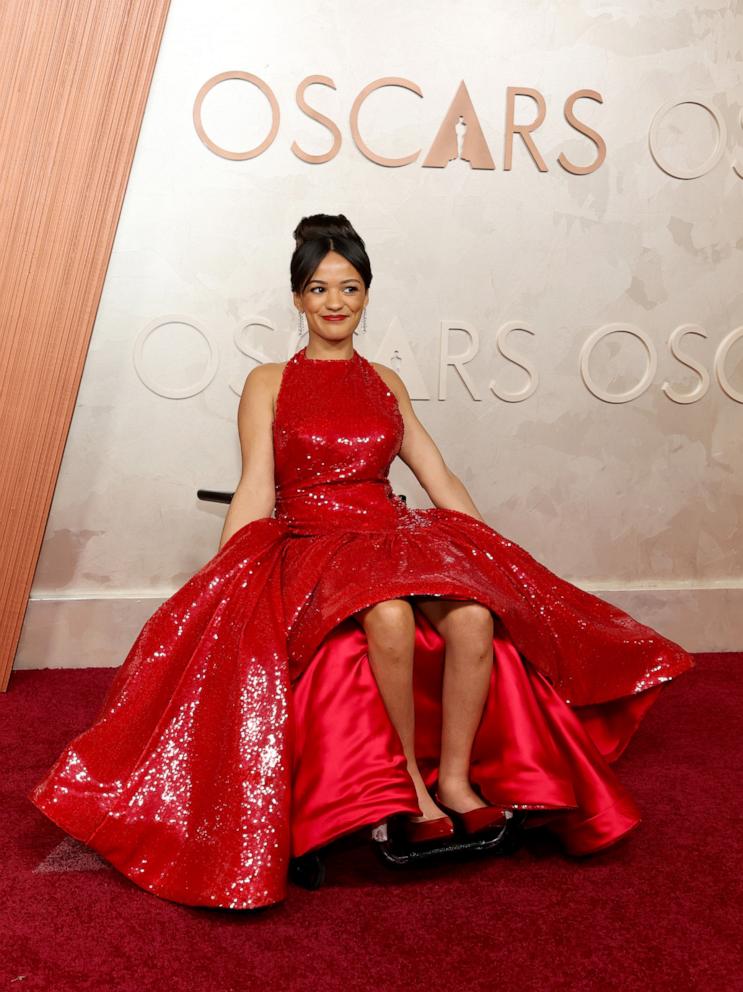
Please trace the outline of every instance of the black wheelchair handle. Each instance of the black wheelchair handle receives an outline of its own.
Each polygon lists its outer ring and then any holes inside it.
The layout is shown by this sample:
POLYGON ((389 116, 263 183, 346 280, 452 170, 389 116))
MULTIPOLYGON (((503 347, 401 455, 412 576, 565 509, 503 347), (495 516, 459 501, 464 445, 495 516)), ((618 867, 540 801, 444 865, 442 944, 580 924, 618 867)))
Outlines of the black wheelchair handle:
MULTIPOLYGON (((216 491, 205 489, 197 489, 197 498, 203 501, 230 504, 235 492, 216 491)), ((402 494, 397 494, 402 501, 407 502, 406 496, 402 494)))

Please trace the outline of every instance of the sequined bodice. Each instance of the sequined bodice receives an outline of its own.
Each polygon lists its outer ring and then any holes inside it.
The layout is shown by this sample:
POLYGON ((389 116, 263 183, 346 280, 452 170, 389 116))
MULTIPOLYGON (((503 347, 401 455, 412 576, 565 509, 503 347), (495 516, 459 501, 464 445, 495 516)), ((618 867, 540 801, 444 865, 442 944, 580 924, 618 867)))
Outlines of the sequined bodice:
POLYGON ((393 492, 388 479, 389 468, 402 443, 403 421, 395 397, 370 363, 355 351, 351 359, 307 359, 304 347, 287 362, 282 374, 273 428, 276 501, 275 516, 297 534, 315 534, 338 530, 385 530, 396 526, 406 514, 405 504, 393 492))

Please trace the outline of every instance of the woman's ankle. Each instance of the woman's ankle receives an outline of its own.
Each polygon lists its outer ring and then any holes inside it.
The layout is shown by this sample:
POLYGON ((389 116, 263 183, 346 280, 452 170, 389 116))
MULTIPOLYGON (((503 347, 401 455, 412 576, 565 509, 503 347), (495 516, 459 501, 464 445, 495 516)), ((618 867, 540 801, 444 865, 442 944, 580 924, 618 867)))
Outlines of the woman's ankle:
POLYGON ((455 792, 469 791, 473 788, 467 774, 453 775, 439 775, 437 778, 437 787, 438 791, 455 792))
POLYGON ((440 779, 437 784, 437 795, 443 804, 457 808, 462 807, 462 811, 472 808, 472 803, 476 806, 488 805, 474 788, 468 779, 456 778, 452 779, 440 779))

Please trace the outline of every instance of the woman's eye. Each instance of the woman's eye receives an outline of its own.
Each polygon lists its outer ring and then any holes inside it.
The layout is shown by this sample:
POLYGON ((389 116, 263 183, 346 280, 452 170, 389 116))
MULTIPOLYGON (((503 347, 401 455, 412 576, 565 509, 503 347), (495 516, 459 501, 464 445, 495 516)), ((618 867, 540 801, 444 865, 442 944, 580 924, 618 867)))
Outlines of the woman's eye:
MULTIPOLYGON (((315 286, 310 289, 311 293, 319 292, 323 292, 325 287, 319 286, 315 286)), ((346 286, 344 290, 348 290, 352 293, 358 292, 358 286, 346 286)))

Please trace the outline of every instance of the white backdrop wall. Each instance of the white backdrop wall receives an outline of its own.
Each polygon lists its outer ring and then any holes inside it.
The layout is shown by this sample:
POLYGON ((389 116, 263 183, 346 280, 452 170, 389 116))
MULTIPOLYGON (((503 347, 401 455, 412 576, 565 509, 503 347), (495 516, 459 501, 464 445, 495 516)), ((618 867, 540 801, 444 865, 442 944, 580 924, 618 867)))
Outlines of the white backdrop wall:
MULTIPOLYGON (((298 347, 288 274, 293 228, 305 213, 344 212, 367 241, 374 272, 366 336, 355 343, 362 355, 397 367, 415 398, 416 411, 490 523, 562 576, 621 605, 693 650, 741 648, 743 354, 742 326, 743 16, 732 3, 486 2, 274 2, 269 5, 173 0, 26 617, 15 667, 117 665, 153 609, 216 552, 226 507, 197 501, 196 488, 234 490, 241 466, 235 419, 241 383, 258 359, 284 360, 298 347), (220 157, 200 139, 192 119, 196 95, 207 80, 229 70, 253 73, 271 87, 281 114, 276 138, 262 154, 243 160, 220 157), (463 79, 495 167, 475 170, 461 158, 435 169, 422 164, 463 79), (544 97, 545 120, 531 135, 547 168, 541 171, 517 134, 510 168, 505 168, 507 87, 532 87, 544 97), (398 169, 371 162, 354 143, 349 117, 355 97, 371 81, 392 75, 415 82, 423 96, 398 86, 378 89, 361 106, 358 131, 381 156, 403 156, 420 149, 418 160, 398 169), (315 156, 331 148, 331 133, 297 108, 295 90, 310 75, 330 76, 336 87, 311 85, 305 98, 339 127, 342 147, 331 161, 312 165, 291 151, 293 142, 315 156), (583 176, 560 166, 558 155, 583 168, 597 162, 597 143, 567 123, 564 102, 579 89, 601 94, 575 103, 574 114, 606 144, 604 162, 583 176), (609 324, 629 328, 598 341, 581 375, 581 356, 593 333, 609 324), (445 348, 471 353, 464 380, 452 365, 440 372, 445 348), (686 324, 697 326, 678 345, 702 373, 673 356, 670 335, 686 324), (632 390, 649 373, 647 388, 625 403, 598 397, 632 390), (516 327, 504 343, 523 368, 500 352, 495 335, 511 321, 516 327), (501 398, 530 385, 534 392, 521 402, 501 398), (643 336, 658 363, 649 367, 643 336), (453 327, 442 350, 442 325, 453 327), (656 118, 668 101, 682 104, 656 118)), ((262 142, 272 125, 269 103, 257 87, 236 79, 212 87, 201 105, 204 132, 223 149, 249 149, 262 142)), ((414 506, 431 505, 411 473, 397 460, 390 479, 414 506)), ((515 100, 516 122, 534 121, 538 105, 523 95, 515 100)))

